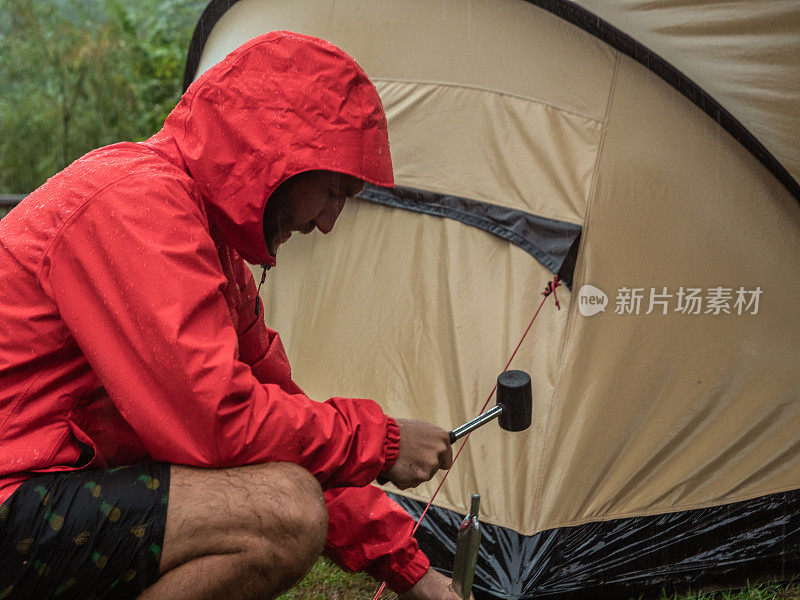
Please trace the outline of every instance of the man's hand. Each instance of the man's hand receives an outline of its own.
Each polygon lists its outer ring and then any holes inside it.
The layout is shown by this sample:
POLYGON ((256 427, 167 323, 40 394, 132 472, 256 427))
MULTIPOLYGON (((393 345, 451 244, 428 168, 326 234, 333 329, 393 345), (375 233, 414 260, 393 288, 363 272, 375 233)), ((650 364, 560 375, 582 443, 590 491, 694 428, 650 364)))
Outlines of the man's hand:
POLYGON ((411 488, 431 479, 439 469, 448 469, 452 463, 452 450, 450 445, 448 432, 438 426, 422 421, 407 419, 396 419, 400 434, 399 453, 394 465, 383 474, 400 489, 411 488))
POLYGON ((461 600, 452 589, 452 580, 430 568, 422 578, 410 589, 406 592, 398 596, 402 600, 461 600))

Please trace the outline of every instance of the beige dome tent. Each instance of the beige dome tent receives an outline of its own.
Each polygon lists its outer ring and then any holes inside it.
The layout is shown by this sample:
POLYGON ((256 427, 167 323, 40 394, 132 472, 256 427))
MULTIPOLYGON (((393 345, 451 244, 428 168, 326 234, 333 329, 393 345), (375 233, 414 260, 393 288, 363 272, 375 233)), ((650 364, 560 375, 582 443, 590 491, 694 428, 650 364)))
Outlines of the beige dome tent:
MULTIPOLYGON (((437 567, 451 568, 455 528, 473 492, 479 491, 485 531, 476 580, 479 598, 626 597, 662 587, 732 585, 762 577, 785 578, 800 571, 800 66, 800 5, 796 1, 564 0, 339 0, 217 0, 210 2, 195 32, 187 65, 187 83, 242 42, 268 30, 287 29, 322 37, 350 52, 374 80, 386 108, 398 189, 370 189, 345 209, 333 234, 290 241, 263 289, 267 322, 284 337, 298 383, 313 397, 348 395, 376 398, 388 413, 456 426, 477 413, 556 273, 567 285, 557 288, 560 311, 549 297, 512 364, 533 377, 533 427, 512 435, 491 424, 474 433, 417 535, 437 567)), ((431 495, 437 480, 394 497, 415 516, 431 495)))

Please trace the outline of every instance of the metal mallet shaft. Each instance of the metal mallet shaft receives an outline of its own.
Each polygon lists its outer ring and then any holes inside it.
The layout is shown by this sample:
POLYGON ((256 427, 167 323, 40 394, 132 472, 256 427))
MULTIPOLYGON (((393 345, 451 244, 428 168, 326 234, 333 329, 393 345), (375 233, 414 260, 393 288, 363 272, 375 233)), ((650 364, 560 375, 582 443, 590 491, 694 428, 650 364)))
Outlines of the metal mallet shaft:
POLYGON ((492 420, 502 413, 505 408, 501 405, 498 404, 491 409, 481 414, 473 419, 449 432, 450 443, 452 444, 459 439, 465 436, 472 431, 492 420))
POLYGON ((509 431, 521 431, 526 429, 530 426, 532 418, 532 397, 531 378, 526 372, 518 370, 510 370, 499 374, 497 382, 497 401, 496 406, 466 423, 452 430, 449 434, 451 444, 475 429, 483 425, 496 417, 502 429, 509 431))

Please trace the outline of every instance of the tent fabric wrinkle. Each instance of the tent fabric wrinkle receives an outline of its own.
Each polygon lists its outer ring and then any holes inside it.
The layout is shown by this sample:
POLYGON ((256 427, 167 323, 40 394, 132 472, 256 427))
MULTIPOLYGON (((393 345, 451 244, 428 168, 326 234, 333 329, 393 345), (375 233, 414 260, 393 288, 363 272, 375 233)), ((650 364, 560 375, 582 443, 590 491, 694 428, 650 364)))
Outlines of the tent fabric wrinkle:
MULTIPOLYGON (((603 129, 603 122, 554 107, 548 103, 462 86, 384 81, 375 83, 395 127, 390 132, 397 184, 407 187, 473 199, 579 225, 583 220, 603 129), (460 169, 466 169, 474 175, 468 178, 462 176, 460 169), (568 164, 560 158, 566 155, 572 158, 568 164)), ((607 98, 611 83, 610 78, 601 92, 607 98)))
POLYGON ((492 94, 542 105, 576 117, 603 124, 603 118, 579 111, 569 105, 559 105, 543 99, 538 96, 527 96, 520 94, 510 93, 502 89, 497 89, 486 87, 482 87, 475 85, 466 85, 463 83, 455 83, 446 80, 436 81, 431 80, 387 78, 384 77, 380 78, 372 78, 373 83, 377 86, 381 84, 395 84, 418 85, 433 89, 440 88, 454 88, 492 94))

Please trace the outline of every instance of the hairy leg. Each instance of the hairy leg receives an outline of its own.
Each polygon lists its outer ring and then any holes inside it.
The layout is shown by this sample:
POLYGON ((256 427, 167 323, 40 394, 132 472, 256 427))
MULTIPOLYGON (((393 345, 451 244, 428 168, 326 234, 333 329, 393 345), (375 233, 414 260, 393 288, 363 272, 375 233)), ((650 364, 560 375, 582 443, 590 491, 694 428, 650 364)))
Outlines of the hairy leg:
POLYGON ((227 600, 252 599, 271 599, 288 589, 306 574, 321 553, 327 533, 327 513, 320 485, 307 471, 291 463, 270 463, 227 469, 203 469, 171 466, 170 490, 159 580, 139 596, 140 600, 179 599, 205 600, 223 597, 227 600))

